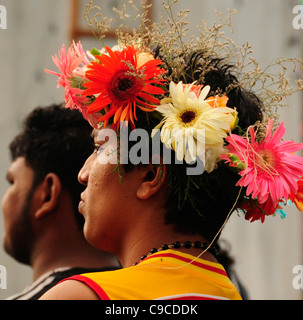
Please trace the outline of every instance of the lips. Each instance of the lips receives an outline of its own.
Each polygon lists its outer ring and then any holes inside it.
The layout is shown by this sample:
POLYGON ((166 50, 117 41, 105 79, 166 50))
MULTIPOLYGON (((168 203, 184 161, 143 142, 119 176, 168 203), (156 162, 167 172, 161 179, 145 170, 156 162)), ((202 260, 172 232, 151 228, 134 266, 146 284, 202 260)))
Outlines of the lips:
POLYGON ((84 205, 84 201, 82 199, 79 203, 78 207, 78 211, 81 213, 82 213, 81 211, 81 207, 82 209, 84 205))

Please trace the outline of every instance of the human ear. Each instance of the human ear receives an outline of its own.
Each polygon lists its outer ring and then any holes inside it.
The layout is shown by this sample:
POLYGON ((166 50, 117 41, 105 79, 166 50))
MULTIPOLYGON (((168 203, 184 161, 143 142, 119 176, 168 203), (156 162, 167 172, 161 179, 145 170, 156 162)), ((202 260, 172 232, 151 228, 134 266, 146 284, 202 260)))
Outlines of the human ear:
POLYGON ((142 182, 137 190, 137 197, 142 200, 148 199, 150 197, 156 193, 161 187, 166 179, 167 173, 167 167, 164 165, 158 165, 156 166, 151 164, 146 167, 146 169, 143 180, 142 182))
POLYGON ((38 193, 37 197, 39 200, 39 206, 35 213, 35 217, 39 219, 43 217, 50 212, 54 210, 57 205, 61 191, 61 182, 58 176, 54 173, 50 173, 45 176, 45 177, 38 190, 39 194, 38 193))

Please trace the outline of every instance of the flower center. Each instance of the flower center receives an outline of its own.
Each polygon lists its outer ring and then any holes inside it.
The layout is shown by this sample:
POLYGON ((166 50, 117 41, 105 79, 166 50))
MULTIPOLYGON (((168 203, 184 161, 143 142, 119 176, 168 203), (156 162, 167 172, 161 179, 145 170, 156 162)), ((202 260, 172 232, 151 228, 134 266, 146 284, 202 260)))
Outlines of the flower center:
POLYGON ((113 79, 110 86, 111 90, 112 93, 117 100, 121 102, 128 101, 133 101, 141 90, 143 86, 136 76, 128 75, 124 72, 117 74, 113 79))
POLYGON ((192 122, 196 117, 196 113, 194 111, 188 110, 184 112, 183 112, 180 117, 182 122, 182 123, 187 124, 192 122))
POLYGON ((257 163, 261 169, 274 173, 276 165, 276 160, 275 156, 273 152, 269 150, 262 150, 258 153, 257 162, 257 163))
POLYGON ((120 80, 118 84, 118 89, 123 92, 124 92, 132 88, 133 84, 133 81, 130 79, 127 78, 120 80))

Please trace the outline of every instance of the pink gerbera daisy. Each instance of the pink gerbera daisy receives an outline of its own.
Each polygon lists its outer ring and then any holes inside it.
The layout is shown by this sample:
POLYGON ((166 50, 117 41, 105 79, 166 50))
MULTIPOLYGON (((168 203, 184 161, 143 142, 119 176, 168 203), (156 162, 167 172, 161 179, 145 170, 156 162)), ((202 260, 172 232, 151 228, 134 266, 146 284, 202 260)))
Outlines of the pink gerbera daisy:
POLYGON ((64 43, 62 47, 56 55, 52 57, 55 64, 58 68, 60 72, 56 72, 48 70, 44 70, 48 73, 58 76, 58 89, 61 85, 65 90, 65 98, 66 108, 75 109, 79 109, 82 113, 82 106, 88 103, 90 100, 82 95, 83 90, 84 89, 80 87, 84 80, 84 76, 85 72, 80 70, 83 70, 90 62, 86 56, 80 41, 76 45, 73 41, 73 43, 66 52, 64 43), (74 78, 78 78, 77 85, 72 83, 72 79, 76 79, 74 78), (82 79, 81 74, 84 74, 82 79))
MULTIPOLYGON (((272 135, 273 121, 269 120, 267 127, 265 139, 260 142, 255 141, 255 133, 252 126, 249 131, 251 136, 250 140, 233 134, 225 139, 229 144, 227 147, 230 154, 236 155, 245 165, 245 169, 239 172, 241 178, 236 185, 246 187, 246 195, 258 200, 259 204, 264 204, 270 198, 274 207, 277 205, 282 198, 287 199, 290 193, 296 194, 298 187, 297 181, 303 174, 303 159, 294 153, 303 148, 303 144, 292 141, 280 141, 285 133, 286 129, 283 121, 272 135)), ((225 158, 228 163, 232 160, 225 158)))

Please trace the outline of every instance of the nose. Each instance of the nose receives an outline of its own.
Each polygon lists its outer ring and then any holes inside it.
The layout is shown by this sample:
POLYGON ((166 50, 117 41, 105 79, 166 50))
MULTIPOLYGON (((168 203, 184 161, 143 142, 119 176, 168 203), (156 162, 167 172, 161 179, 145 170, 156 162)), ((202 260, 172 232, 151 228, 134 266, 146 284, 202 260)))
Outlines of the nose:
POLYGON ((86 185, 87 185, 89 177, 89 173, 91 166, 92 161, 91 160, 91 155, 86 161, 83 166, 80 170, 78 174, 78 180, 81 184, 86 185))

